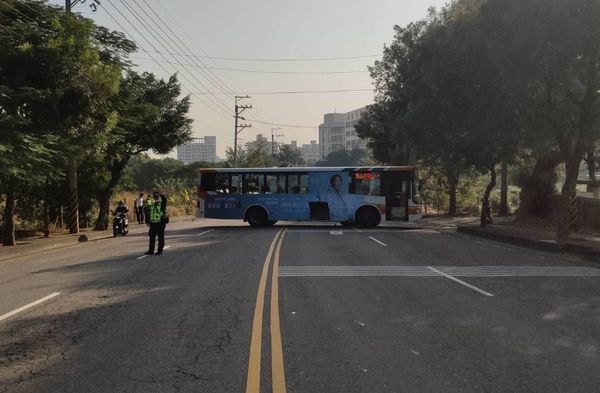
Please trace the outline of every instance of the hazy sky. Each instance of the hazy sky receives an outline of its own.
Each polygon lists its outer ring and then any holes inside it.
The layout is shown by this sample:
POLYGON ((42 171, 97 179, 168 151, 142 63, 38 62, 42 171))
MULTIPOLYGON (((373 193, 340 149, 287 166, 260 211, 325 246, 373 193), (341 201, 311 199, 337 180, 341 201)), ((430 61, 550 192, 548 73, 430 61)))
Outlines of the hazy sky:
MULTIPOLYGON (((281 127, 279 142, 297 141, 303 143, 318 139, 318 127, 325 113, 348 111, 370 104, 373 98, 372 90, 338 93, 261 95, 262 92, 371 89, 372 85, 366 67, 374 62, 385 44, 392 40, 394 24, 403 25, 425 16, 430 6, 441 7, 447 0, 372 0, 368 1, 348 0, 224 0, 216 1, 102 0, 97 12, 91 13, 89 7, 92 0, 87 0, 85 4, 79 4, 73 9, 107 27, 124 32, 144 49, 132 56, 141 69, 165 77, 177 69, 186 94, 193 93, 191 115, 194 120, 194 136, 217 135, 218 156, 224 157, 225 147, 233 145, 233 114, 234 100, 230 92, 241 94, 248 93, 253 97, 244 101, 255 107, 244 114, 253 127, 243 130, 240 136, 243 143, 254 139, 257 132, 270 136, 272 126, 249 121, 251 119, 310 128, 281 127), (278 61, 224 60, 193 57, 193 55, 242 59, 304 59, 365 56, 369 57, 342 60, 278 61), (156 17, 153 11, 160 15, 183 43, 176 40, 169 31, 156 17), (215 69, 224 68, 252 71, 289 72, 293 74, 247 72, 215 69), (346 72, 330 74, 297 74, 310 72, 346 72), (211 68, 211 74, 201 68, 201 63, 211 68), (144 27, 144 22, 152 26, 149 33, 144 27)), ((64 4, 53 0, 53 4, 64 4)))

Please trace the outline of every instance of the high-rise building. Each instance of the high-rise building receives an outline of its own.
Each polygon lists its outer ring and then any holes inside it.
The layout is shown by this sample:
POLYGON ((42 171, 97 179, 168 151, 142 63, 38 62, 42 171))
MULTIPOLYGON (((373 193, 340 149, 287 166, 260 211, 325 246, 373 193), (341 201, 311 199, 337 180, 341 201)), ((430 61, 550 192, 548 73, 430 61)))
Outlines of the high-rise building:
POLYGON ((191 141, 177 147, 177 159, 185 164, 189 164, 198 161, 215 162, 217 161, 216 152, 216 136, 206 136, 202 138, 195 138, 191 141))
POLYGON ((319 137, 320 159, 326 158, 330 152, 340 150, 351 150, 355 148, 366 149, 366 140, 359 138, 356 132, 355 127, 367 107, 363 107, 346 113, 330 113, 324 115, 324 123, 319 126, 319 137))

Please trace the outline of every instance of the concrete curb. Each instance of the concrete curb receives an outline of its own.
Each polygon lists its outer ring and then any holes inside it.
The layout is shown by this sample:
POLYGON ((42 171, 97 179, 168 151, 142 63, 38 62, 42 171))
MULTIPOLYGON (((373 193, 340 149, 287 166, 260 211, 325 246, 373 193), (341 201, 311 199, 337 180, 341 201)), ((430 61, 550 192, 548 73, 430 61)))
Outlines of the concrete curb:
POLYGON ((600 262, 600 251, 586 246, 571 243, 560 247, 557 243, 532 239, 504 233, 500 233, 472 226, 458 226, 456 231, 466 234, 519 246, 530 248, 542 251, 567 254, 565 253, 577 254, 582 256, 587 260, 595 262, 600 262))

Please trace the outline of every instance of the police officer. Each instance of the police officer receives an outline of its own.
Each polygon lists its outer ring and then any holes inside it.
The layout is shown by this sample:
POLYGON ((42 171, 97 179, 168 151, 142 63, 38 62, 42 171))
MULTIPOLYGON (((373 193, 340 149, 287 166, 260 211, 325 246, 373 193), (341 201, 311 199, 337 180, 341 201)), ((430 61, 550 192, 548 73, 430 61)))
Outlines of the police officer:
POLYGON ((144 254, 149 255, 155 254, 154 253, 156 238, 158 235, 158 248, 155 255, 162 255, 165 241, 164 236, 165 228, 168 221, 168 218, 166 214, 166 210, 167 200, 165 196, 154 190, 152 199, 150 202, 146 211, 146 222, 149 229, 149 250, 144 254))

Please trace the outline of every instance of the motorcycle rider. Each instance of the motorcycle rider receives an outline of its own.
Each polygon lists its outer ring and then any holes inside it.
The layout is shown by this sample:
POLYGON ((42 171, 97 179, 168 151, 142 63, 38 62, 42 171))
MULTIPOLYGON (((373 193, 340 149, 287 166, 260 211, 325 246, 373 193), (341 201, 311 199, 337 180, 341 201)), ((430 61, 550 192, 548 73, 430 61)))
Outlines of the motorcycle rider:
POLYGON ((127 215, 129 211, 125 205, 124 201, 122 200, 120 200, 116 209, 115 210, 115 215, 122 213, 125 215, 127 215))
POLYGON ((128 232, 128 222, 127 215, 129 211, 125 204, 123 200, 120 200, 117 207, 114 212, 114 216, 117 217, 121 214, 123 215, 123 226, 122 231, 124 232, 128 232))

